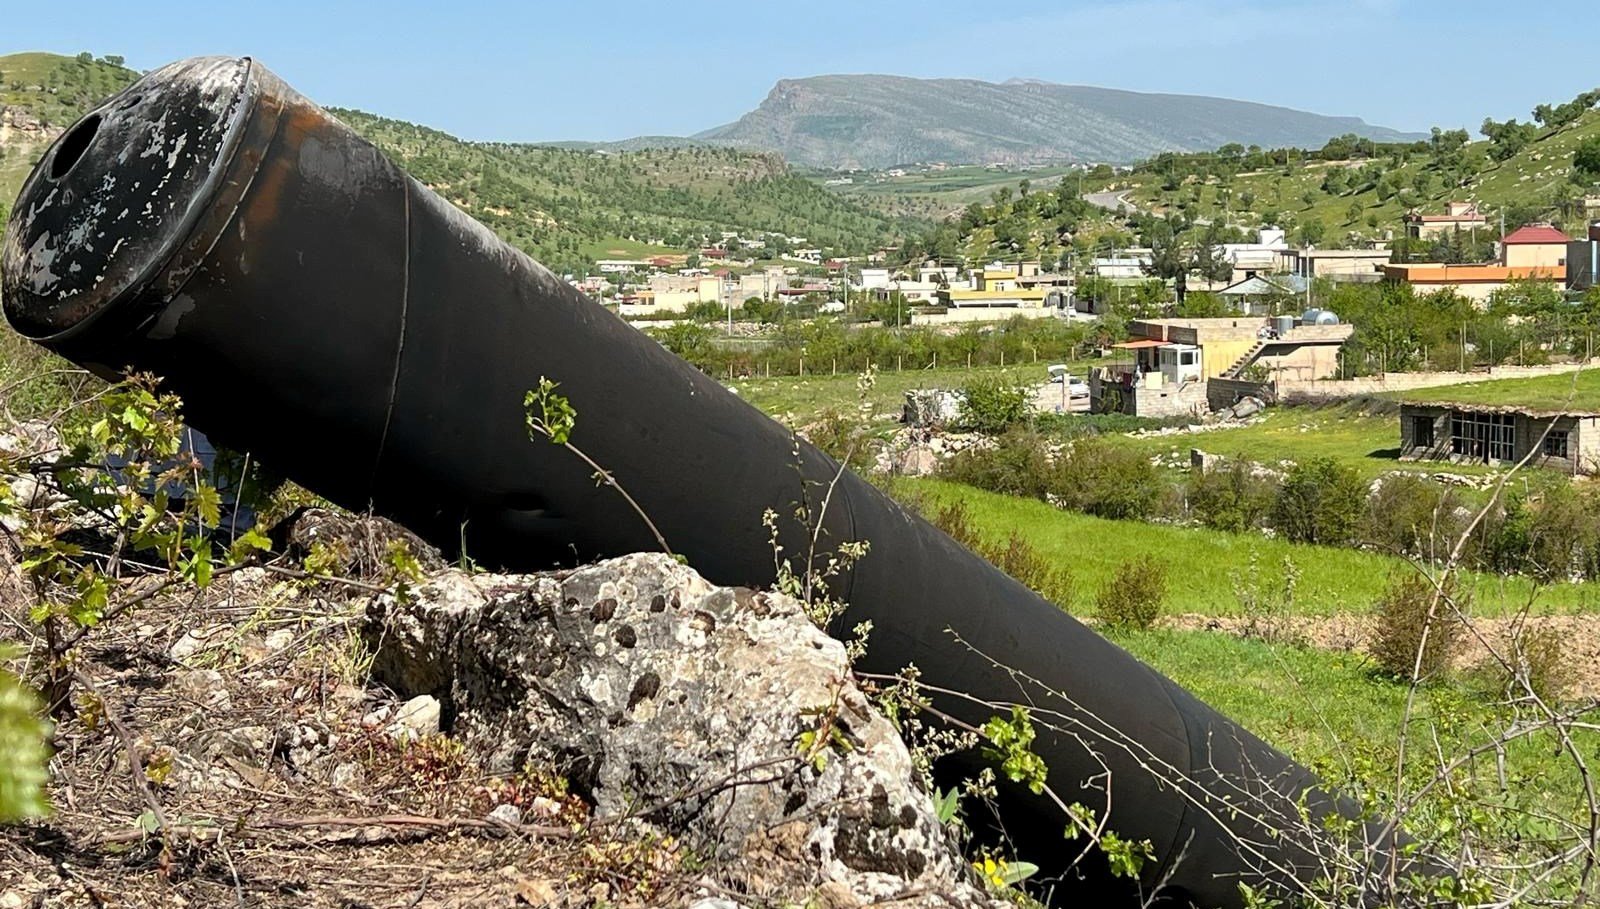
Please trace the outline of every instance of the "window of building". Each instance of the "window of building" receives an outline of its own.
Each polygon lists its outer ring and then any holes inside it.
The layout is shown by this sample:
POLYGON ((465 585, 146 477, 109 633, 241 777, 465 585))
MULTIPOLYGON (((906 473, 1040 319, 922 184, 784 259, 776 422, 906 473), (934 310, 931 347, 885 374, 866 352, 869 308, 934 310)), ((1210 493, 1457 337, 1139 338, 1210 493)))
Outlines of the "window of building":
POLYGON ((1515 416, 1510 414, 1477 413, 1456 411, 1451 413, 1451 448, 1454 455, 1473 460, 1496 461, 1514 461, 1515 441, 1515 416))
POLYGON ((1412 443, 1413 447, 1432 448, 1435 442, 1435 423, 1432 416, 1412 416, 1412 443))
POLYGON ((1183 351, 1180 356, 1180 361, 1181 365, 1194 365, 1197 361, 1197 353, 1193 351, 1183 351))
POLYGON ((1545 437, 1542 448, 1543 455, 1547 457, 1565 459, 1569 457, 1569 432, 1565 430, 1557 430, 1551 429, 1545 437))

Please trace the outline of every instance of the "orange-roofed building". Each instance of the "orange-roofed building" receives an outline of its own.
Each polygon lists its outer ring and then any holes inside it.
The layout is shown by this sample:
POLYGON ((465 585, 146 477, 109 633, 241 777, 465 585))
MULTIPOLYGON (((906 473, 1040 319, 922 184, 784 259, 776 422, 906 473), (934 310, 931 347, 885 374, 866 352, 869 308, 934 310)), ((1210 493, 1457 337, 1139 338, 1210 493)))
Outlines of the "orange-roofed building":
POLYGON ((1546 266, 1460 265, 1430 263, 1426 264, 1392 264, 1383 267, 1385 280, 1410 284, 1419 293, 1429 293, 1442 290, 1451 290, 1479 304, 1485 303, 1494 292, 1520 280, 1565 281, 1566 265, 1546 266))

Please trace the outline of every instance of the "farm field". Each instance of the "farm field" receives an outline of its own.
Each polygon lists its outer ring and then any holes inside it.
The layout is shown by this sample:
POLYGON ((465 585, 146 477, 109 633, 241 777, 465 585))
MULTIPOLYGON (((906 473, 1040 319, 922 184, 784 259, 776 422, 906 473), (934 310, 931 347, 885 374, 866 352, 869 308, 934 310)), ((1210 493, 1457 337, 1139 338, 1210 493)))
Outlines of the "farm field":
POLYGON ((1600 371, 1590 369, 1568 374, 1510 379, 1493 380, 1392 394, 1397 399, 1406 401, 1459 403, 1517 407, 1543 411, 1561 411, 1565 410, 1600 411, 1600 371))
MULTIPOLYGON (((1095 594, 1124 562, 1132 560, 1163 565, 1169 581, 1168 613, 1228 616, 1241 614, 1236 587, 1254 559, 1264 578, 1281 577, 1284 560, 1289 558, 1300 573, 1294 612, 1314 616, 1368 612, 1393 573, 1415 570, 1401 558, 1346 548, 1305 545, 1248 533, 1234 534, 1207 529, 1103 519, 1058 509, 1040 501, 992 493, 938 479, 896 479, 898 494, 924 497, 934 504, 965 503, 980 534, 1001 541, 1014 530, 1044 556, 1071 571, 1075 593, 1072 612, 1087 614, 1095 594)), ((1468 573, 1467 578, 1478 616, 1502 616, 1514 612, 1532 599, 1536 613, 1600 613, 1600 585, 1563 583, 1537 589, 1528 579, 1468 573)))
MULTIPOLYGON (((813 422, 829 409, 853 410, 862 400, 858 395, 857 374, 780 376, 735 380, 729 386, 753 405, 776 417, 792 416, 793 425, 803 426, 813 422)), ((898 418, 906 391, 922 389, 958 389, 977 378, 998 378, 1010 383, 1034 385, 1047 381, 1046 362, 1042 361, 1019 366, 936 369, 888 369, 877 373, 873 388, 867 392, 864 402, 870 411, 869 421, 875 429, 884 428, 898 418)), ((1090 364, 1086 361, 1067 364, 1074 375, 1083 375, 1090 364)))
POLYGON ((1358 405, 1271 407, 1255 422, 1235 428, 1162 436, 1131 437, 1124 435, 1107 436, 1107 442, 1161 458, 1163 464, 1188 463, 1190 450, 1197 448, 1208 453, 1245 459, 1266 464, 1329 457, 1353 468, 1369 479, 1394 471, 1481 476, 1495 472, 1495 468, 1480 464, 1444 464, 1436 462, 1399 461, 1399 419, 1394 413, 1375 413, 1358 405))

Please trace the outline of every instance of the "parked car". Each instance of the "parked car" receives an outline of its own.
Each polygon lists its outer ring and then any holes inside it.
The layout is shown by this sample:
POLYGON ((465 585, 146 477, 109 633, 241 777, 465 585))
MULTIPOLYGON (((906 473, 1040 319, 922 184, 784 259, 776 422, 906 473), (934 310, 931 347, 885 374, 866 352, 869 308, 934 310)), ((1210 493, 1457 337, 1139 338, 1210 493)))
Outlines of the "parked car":
POLYGON ((1069 399, 1087 399, 1090 395, 1089 386, 1083 378, 1072 376, 1065 364, 1055 364, 1048 367, 1051 384, 1066 384, 1069 399))

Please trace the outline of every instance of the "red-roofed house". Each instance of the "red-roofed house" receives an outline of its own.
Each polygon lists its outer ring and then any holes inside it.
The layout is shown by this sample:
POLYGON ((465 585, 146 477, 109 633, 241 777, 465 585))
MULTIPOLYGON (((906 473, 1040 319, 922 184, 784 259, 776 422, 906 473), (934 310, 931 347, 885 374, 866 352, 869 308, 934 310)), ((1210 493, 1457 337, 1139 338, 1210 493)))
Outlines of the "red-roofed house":
POLYGON ((1514 268, 1520 267, 1552 269, 1565 266, 1570 237, 1547 223, 1536 223, 1521 227, 1504 238, 1501 250, 1501 260, 1503 265, 1514 268))

